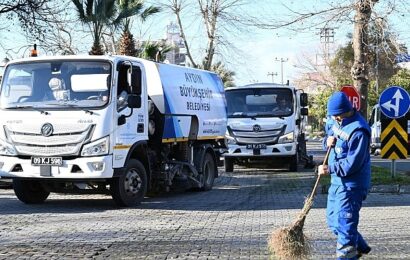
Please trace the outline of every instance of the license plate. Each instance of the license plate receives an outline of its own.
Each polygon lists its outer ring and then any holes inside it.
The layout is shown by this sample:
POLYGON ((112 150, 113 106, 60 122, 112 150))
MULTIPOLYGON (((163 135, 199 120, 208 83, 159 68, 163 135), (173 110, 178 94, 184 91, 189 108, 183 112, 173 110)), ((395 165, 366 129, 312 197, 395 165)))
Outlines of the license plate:
POLYGON ((32 157, 31 160, 32 165, 36 165, 39 166, 44 165, 57 166, 61 166, 63 161, 62 158, 63 157, 32 157))
POLYGON ((247 144, 246 147, 248 149, 266 149, 266 144, 247 144))

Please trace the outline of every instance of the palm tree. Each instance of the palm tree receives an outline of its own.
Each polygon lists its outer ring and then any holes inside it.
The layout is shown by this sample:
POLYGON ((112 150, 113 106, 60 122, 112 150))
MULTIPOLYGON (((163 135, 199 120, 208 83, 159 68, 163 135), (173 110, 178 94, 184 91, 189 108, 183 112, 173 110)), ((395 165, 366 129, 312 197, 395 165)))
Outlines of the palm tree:
POLYGON ((172 46, 168 45, 164 42, 156 42, 150 41, 148 40, 141 45, 141 49, 138 54, 137 56, 144 59, 157 61, 158 62, 162 62, 166 59, 165 54, 171 50, 172 46))
POLYGON ((122 36, 121 34, 119 52, 123 55, 136 56, 137 52, 135 46, 135 42, 132 34, 130 31, 132 23, 132 16, 138 16, 143 21, 145 21, 147 17, 159 12, 161 8, 151 6, 144 9, 144 0, 117 0, 120 12, 118 18, 114 21, 114 25, 120 24, 122 23, 123 27, 122 36))
MULTIPOLYGON (((143 9, 143 0, 72 0, 78 12, 80 20, 85 24, 89 26, 89 29, 93 36, 93 45, 89 55, 102 55, 104 52, 101 44, 101 40, 104 32, 108 27, 112 26, 116 28, 123 23, 125 28, 129 31, 132 16, 139 15, 144 20, 150 15, 159 11, 159 8, 151 7, 143 9)), ((132 36, 129 42, 133 42, 132 36)))
POLYGON ((104 53, 101 43, 101 40, 105 27, 111 23, 117 11, 116 6, 116 0, 72 0, 77 9, 80 20, 85 24, 89 26, 89 29, 93 36, 93 45, 91 51, 88 53, 91 55, 103 55, 104 53))
MULTIPOLYGON (((209 70, 210 71, 212 71, 219 75, 223 83, 225 88, 229 87, 233 87, 235 86, 234 77, 236 72, 228 70, 225 66, 221 61, 219 61, 213 64, 212 64, 209 70)), ((205 66, 205 62, 203 62, 203 64, 199 66, 202 70, 205 66)))

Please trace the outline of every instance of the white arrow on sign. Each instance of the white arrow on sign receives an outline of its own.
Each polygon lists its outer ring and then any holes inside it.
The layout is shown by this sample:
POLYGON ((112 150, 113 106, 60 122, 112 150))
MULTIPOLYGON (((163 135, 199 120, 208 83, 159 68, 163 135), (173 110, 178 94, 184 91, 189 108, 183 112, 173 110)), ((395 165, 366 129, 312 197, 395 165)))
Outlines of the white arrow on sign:
POLYGON ((397 117, 399 113, 400 101, 403 97, 399 89, 398 89, 390 101, 386 102, 383 104, 381 105, 384 107, 388 110, 391 111, 389 110, 393 109, 395 113, 396 118, 397 117), (395 99, 395 104, 392 103, 393 99, 395 99))

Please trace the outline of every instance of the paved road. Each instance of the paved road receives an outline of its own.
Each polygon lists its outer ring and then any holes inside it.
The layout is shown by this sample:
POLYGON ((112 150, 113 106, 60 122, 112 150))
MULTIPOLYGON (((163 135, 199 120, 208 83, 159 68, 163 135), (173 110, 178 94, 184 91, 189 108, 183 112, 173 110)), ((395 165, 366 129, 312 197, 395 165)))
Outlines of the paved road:
MULTIPOLYGON (((267 238, 272 230, 289 224, 294 220, 303 204, 304 199, 313 185, 314 177, 312 171, 302 170, 298 173, 290 173, 275 169, 238 168, 235 173, 229 175, 222 172, 213 190, 205 193, 195 192, 175 193, 146 199, 139 208, 115 209, 110 197, 97 195, 88 196, 78 195, 53 195, 42 205, 25 205, 16 200, 12 190, 0 190, 0 258, 39 258, 72 259, 85 258, 160 259, 268 259, 267 238)), ((410 214, 410 195, 370 194, 361 213, 360 229, 373 248, 372 255, 364 259, 410 259, 410 226, 407 221, 410 214)), ((312 259, 332 259, 334 255, 335 239, 325 226, 325 213, 326 195, 318 194, 314 207, 309 214, 305 226, 305 232, 312 241, 312 259)), ((309 148, 318 160, 324 153, 314 144, 309 144, 309 148)))

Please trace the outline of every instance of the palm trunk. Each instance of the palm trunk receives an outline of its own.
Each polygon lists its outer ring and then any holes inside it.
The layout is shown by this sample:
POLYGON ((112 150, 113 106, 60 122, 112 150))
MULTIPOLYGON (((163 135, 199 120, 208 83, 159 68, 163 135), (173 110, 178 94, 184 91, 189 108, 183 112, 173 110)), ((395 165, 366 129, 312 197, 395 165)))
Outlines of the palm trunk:
POLYGON ((101 29, 99 25, 98 24, 94 24, 94 39, 92 48, 89 53, 91 55, 103 55, 104 53, 102 46, 100 42, 101 36, 101 29))

